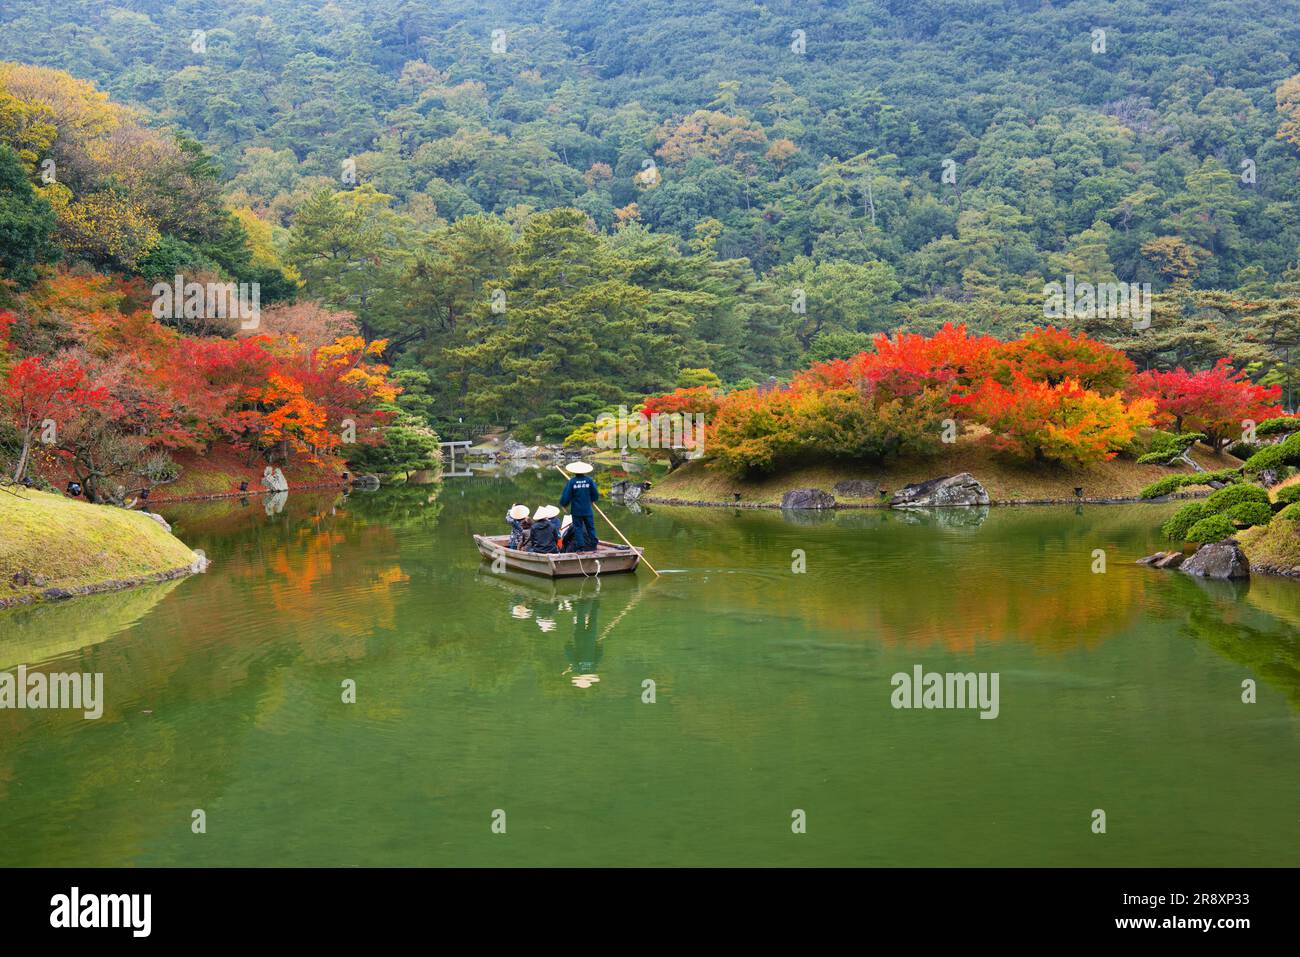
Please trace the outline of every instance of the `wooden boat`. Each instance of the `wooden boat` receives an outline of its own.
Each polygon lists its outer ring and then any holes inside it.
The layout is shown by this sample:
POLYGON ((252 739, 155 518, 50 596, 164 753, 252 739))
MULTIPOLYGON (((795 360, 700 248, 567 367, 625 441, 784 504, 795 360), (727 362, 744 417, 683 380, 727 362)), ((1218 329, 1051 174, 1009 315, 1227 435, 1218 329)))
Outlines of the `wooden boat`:
POLYGON ((634 572, 640 560, 641 549, 608 542, 600 541, 595 552, 540 554, 507 547, 509 535, 490 536, 474 534, 474 540, 484 559, 490 561, 503 560, 506 568, 550 578, 575 577, 587 577, 634 572))

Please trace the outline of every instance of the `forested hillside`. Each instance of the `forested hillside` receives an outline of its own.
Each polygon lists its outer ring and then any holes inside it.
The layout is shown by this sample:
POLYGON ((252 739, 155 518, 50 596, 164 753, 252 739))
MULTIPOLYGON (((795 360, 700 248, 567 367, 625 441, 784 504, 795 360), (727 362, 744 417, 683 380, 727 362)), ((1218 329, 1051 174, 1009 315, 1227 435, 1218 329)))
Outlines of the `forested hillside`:
MULTIPOLYGON (((1000 2, 752 3, 739 0, 616 2, 217 0, 128 2, 6 0, 0 12, 0 59, 63 69, 141 111, 141 125, 175 134, 195 163, 206 161, 252 252, 239 257, 213 231, 189 237, 183 217, 164 244, 65 248, 61 259, 152 278, 199 267, 242 279, 259 270, 273 297, 309 299, 352 312, 365 339, 387 339, 386 360, 428 374, 428 410, 442 429, 497 421, 558 439, 605 408, 680 383, 683 370, 709 368, 731 387, 866 349, 871 333, 898 328, 931 333, 949 321, 1008 338, 1044 321, 1045 283, 1149 282, 1157 295, 1150 327, 1086 316, 1058 322, 1123 347, 1142 368, 1208 368, 1228 354, 1293 403, 1300 376, 1300 4, 1292 2, 1000 2)), ((6 104, 0 82, 0 127, 31 129, 6 104)))

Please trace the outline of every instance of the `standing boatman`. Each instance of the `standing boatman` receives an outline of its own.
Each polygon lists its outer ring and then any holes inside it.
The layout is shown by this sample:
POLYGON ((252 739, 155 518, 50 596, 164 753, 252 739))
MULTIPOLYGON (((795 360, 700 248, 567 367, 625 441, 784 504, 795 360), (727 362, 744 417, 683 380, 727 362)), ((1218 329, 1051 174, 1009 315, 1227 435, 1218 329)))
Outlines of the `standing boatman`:
POLYGON ((595 482, 590 476, 594 466, 581 461, 569 463, 566 468, 572 475, 564 487, 559 505, 569 507, 572 518, 571 533, 574 537, 574 551, 596 551, 599 544, 594 524, 593 503, 599 499, 599 492, 595 482))

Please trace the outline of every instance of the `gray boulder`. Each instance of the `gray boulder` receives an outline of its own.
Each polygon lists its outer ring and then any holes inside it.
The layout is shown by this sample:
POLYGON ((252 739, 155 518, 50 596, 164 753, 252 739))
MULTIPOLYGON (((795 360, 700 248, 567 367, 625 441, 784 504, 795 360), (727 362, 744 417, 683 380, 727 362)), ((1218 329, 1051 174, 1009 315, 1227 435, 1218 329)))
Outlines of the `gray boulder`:
POLYGON ((283 492, 288 491, 289 486, 285 477, 280 469, 267 466, 264 470, 262 478, 262 485, 263 489, 269 492, 283 492))
POLYGON ((1181 566, 1185 559, 1184 554, 1180 552, 1170 552, 1152 564, 1159 569, 1175 569, 1181 566))
POLYGON ((1158 551, 1152 555, 1136 560, 1136 564, 1147 565, 1152 565, 1164 558, 1170 553, 1163 551, 1158 551))
POLYGON ((990 505, 990 498, 983 486, 968 473, 961 473, 955 476, 941 477, 920 483, 905 486, 896 492, 890 502, 891 507, 898 508, 990 505))
POLYGON ((612 485, 610 495, 611 501, 629 504, 637 502, 644 492, 652 486, 650 482, 636 482, 629 480, 620 480, 612 485))
POLYGON ((537 447, 526 445, 508 436, 501 444, 500 453, 510 459, 530 459, 536 457, 537 447))
POLYGON ((880 483, 869 480, 843 480, 833 485, 833 491, 836 495, 848 498, 874 498, 880 493, 880 483))
POLYGON ((1190 557, 1181 563, 1179 571, 1202 578, 1226 579, 1243 578, 1249 577, 1250 569, 1249 561, 1240 548, 1236 540, 1230 538, 1219 542, 1203 545, 1190 557))
POLYGON ((172 527, 160 514, 143 511, 142 513, 159 524, 168 532, 172 532, 172 527))
POLYGON ((780 505, 781 509, 830 509, 835 507, 836 503, 834 496, 822 490, 814 488, 787 490, 783 495, 780 505))

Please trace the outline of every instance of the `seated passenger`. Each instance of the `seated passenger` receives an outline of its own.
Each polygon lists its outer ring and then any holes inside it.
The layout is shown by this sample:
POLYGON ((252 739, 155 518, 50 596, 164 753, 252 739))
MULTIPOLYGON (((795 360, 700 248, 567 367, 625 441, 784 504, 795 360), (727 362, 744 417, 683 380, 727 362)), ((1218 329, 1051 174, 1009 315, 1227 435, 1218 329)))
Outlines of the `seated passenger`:
POLYGON ((562 522, 560 509, 552 505, 545 506, 546 512, 545 520, 551 523, 554 528, 556 533, 557 547, 561 536, 562 522))
POLYGON ((528 532, 523 523, 529 520, 529 511, 526 505, 516 504, 509 509, 506 516, 506 520, 512 529, 507 547, 514 549, 524 548, 528 538, 528 532))
POLYGON ((561 552, 569 552, 573 551, 574 539, 572 532, 572 516, 565 514, 561 520, 560 533, 560 542, 559 547, 561 552))
POLYGON ((552 554, 558 552, 556 528, 549 520, 549 506, 540 506, 533 515, 527 551, 538 553, 552 554))

